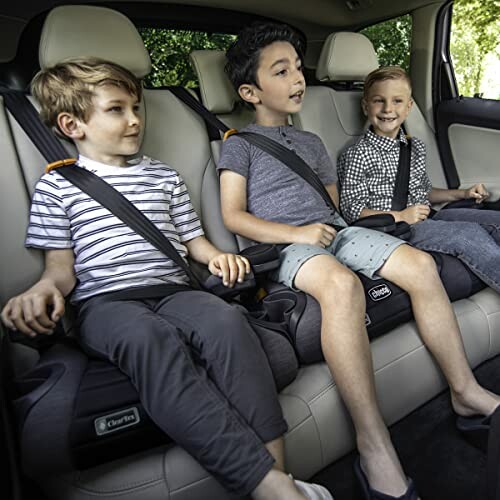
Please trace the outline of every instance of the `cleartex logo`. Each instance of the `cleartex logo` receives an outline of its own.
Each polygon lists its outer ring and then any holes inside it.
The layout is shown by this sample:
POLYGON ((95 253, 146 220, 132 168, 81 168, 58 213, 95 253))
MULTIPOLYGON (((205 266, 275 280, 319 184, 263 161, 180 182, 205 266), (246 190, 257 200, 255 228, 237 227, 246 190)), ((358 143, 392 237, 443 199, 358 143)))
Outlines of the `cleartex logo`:
POLYGON ((94 422, 96 433, 99 436, 107 434, 138 424, 140 421, 139 413, 136 407, 132 407, 125 410, 97 418, 94 422))
POLYGON ((387 284, 382 284, 374 287, 369 290, 368 293, 369 297, 374 301, 378 301, 383 300, 389 297, 392 293, 391 289, 389 288, 387 284))

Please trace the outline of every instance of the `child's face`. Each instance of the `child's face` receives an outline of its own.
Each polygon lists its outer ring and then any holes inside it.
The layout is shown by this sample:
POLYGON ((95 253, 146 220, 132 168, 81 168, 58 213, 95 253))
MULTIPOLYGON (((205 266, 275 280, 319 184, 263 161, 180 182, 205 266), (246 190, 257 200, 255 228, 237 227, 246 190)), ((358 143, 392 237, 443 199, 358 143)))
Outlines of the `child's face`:
POLYGON ((258 86, 247 84, 240 86, 240 94, 242 98, 255 105, 257 123, 270 126, 277 125, 283 125, 287 123, 288 115, 300 111, 302 105, 305 89, 305 83, 300 58, 291 43, 278 41, 271 44, 261 50, 257 75, 258 86))
POLYGON ((93 108, 86 122, 77 121, 78 131, 78 137, 74 137, 79 153, 93 160, 111 165, 124 166, 126 162, 126 157, 137 153, 140 146, 140 136, 142 121, 139 112, 140 106, 136 96, 130 94, 122 88, 112 85, 97 86, 94 91, 93 108))
POLYGON ((402 124, 406 119, 411 109, 413 102, 411 98, 411 91, 406 81, 402 79, 388 79, 381 81, 375 82, 369 91, 367 97, 363 99, 362 104, 363 110, 368 119, 373 127, 374 132, 378 135, 392 138, 396 138, 402 124))

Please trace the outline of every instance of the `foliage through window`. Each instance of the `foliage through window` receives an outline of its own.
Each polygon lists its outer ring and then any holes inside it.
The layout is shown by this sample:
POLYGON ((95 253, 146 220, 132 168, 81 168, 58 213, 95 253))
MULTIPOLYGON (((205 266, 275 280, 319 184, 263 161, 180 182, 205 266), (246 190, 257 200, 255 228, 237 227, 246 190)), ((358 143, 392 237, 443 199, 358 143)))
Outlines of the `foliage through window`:
POLYGON ((159 28, 140 28, 139 32, 151 57, 152 65, 152 71, 145 79, 145 87, 155 87, 179 85, 192 88, 198 86, 197 78, 189 60, 189 55, 192 50, 208 49, 226 50, 235 39, 236 35, 211 33, 185 30, 174 30, 159 28))
POLYGON ((465 96, 473 96, 494 99, 500 99, 500 2, 496 0, 455 0, 453 6, 450 48, 450 52, 458 87, 459 93, 465 96))
POLYGON ((363 29, 361 33, 368 37, 374 46, 379 62, 380 66, 396 65, 401 67, 407 71, 409 71, 411 40, 412 20, 410 15, 406 15, 397 18, 391 19, 363 29))

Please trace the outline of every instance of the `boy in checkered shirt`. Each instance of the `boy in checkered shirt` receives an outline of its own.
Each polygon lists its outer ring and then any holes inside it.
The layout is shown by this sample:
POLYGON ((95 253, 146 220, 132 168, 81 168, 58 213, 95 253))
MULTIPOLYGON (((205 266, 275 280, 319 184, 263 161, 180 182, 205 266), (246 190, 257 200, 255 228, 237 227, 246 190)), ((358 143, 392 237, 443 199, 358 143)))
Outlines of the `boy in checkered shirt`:
POLYGON ((424 143, 416 138, 411 138, 411 159, 407 206, 402 211, 391 210, 394 189, 398 167, 400 142, 407 143, 407 139, 401 127, 412 107, 411 82, 406 72, 398 67, 383 67, 372 72, 366 78, 362 103, 363 110, 371 125, 369 129, 357 143, 346 150, 339 158, 337 168, 341 187, 340 206, 344 217, 349 223, 361 217, 382 213, 391 213, 397 221, 405 221, 412 225, 412 233, 409 242, 421 250, 442 252, 458 257, 477 275, 492 288, 500 293, 500 212, 491 210, 460 209, 440 210, 432 219, 430 204, 472 198, 479 203, 490 196, 483 184, 477 184, 468 189, 442 189, 432 187, 426 171, 426 152, 424 143))

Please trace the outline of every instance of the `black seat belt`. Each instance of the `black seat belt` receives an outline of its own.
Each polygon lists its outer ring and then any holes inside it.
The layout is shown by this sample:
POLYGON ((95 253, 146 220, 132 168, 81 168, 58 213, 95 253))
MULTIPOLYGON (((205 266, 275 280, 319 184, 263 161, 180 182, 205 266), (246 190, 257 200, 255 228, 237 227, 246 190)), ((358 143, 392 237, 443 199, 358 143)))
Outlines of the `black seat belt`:
POLYGON ((58 167, 57 172, 108 210, 161 252, 168 257, 187 274, 192 286, 197 289, 203 288, 200 282, 169 240, 153 222, 149 219, 118 191, 97 175, 90 171, 73 165, 58 167))
MULTIPOLYGON (((124 196, 98 176, 87 170, 71 165, 58 168, 58 173, 90 196, 98 202, 168 257, 185 271, 191 282, 192 286, 198 289, 202 289, 200 282, 166 236, 124 196)), ((6 107, 33 142, 48 162, 52 163, 68 156, 67 152, 49 128, 42 123, 35 108, 22 91, 2 91, 6 107)))
POLYGON ((411 157, 411 138, 407 137, 407 143, 400 141, 400 147, 398 167, 392 199, 391 210, 398 211, 404 210, 407 207, 409 190, 410 167, 411 157))
POLYGON ((68 153, 50 129, 46 126, 42 122, 37 111, 24 92, 7 89, 1 89, 0 94, 4 99, 5 106, 23 129, 39 151, 49 163, 68 157, 68 153))
MULTIPOLYGON (((238 132, 237 135, 243 138, 283 163, 314 188, 327 205, 334 215, 338 211, 323 183, 319 177, 299 155, 277 142, 261 134, 250 132, 238 132)), ((408 239, 410 232, 410 227, 404 222, 395 223, 393 216, 389 214, 378 214, 358 219, 351 225, 365 227, 395 235, 403 239, 408 239)), ((230 128, 204 106, 184 87, 172 87, 168 89, 185 104, 203 118, 208 124, 224 133, 229 132, 230 128)), ((333 226, 338 231, 344 229, 344 226, 333 226)))
MULTIPOLYGON (((98 176, 87 170, 73 165, 67 161, 60 161, 69 155, 57 138, 47 126, 42 123, 36 110, 25 94, 19 91, 0 91, 4 98, 6 107, 49 163, 60 162, 65 166, 58 167, 58 173, 99 203, 174 262, 186 273, 193 288, 212 292, 222 298, 228 298, 255 287, 255 281, 253 270, 248 274, 242 283, 237 282, 230 288, 223 285, 219 277, 211 275, 202 284, 166 236, 139 210, 123 195, 98 176)), ((134 294, 139 298, 146 298, 150 292, 144 288, 143 293, 139 290, 133 290, 115 293, 132 298, 134 294)), ((266 260, 267 265, 271 264, 269 258, 273 256, 276 250, 272 245, 266 245, 266 255, 262 259, 266 260)), ((248 252, 244 255, 252 261, 251 254, 248 252)), ((265 251, 260 247, 261 254, 265 251)))
MULTIPOLYGON (((316 174, 299 155, 277 142, 261 134, 250 132, 238 132, 238 136, 243 138, 283 163, 287 166, 314 188, 319 194, 333 213, 338 212, 338 210, 320 179, 316 174)), ((217 116, 212 113, 195 98, 188 90, 183 87, 173 87, 168 89, 184 103, 202 117, 209 124, 224 133, 230 130, 217 116)), ((343 229, 343 226, 339 226, 338 229, 343 229)))

